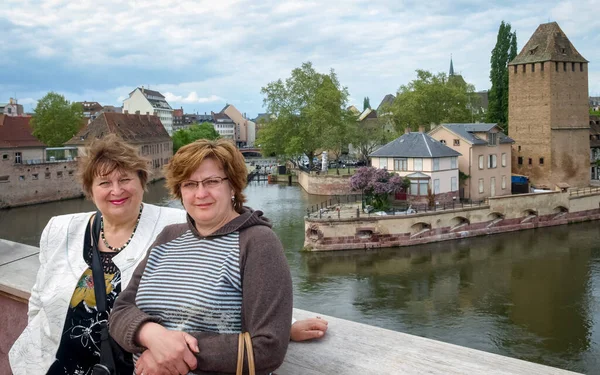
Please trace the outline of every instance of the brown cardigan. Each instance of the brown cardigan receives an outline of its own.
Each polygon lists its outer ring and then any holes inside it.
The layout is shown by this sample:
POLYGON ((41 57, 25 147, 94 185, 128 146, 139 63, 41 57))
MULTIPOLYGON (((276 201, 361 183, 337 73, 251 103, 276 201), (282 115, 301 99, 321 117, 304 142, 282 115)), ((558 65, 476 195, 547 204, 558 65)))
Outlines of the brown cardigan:
MULTIPOLYGON (((278 368, 284 360, 290 337, 290 324, 292 317, 293 293, 290 273, 281 242, 272 230, 269 221, 262 217, 262 212, 244 208, 244 212, 239 216, 209 236, 203 237, 198 233, 192 219, 188 216, 188 223, 167 226, 159 235, 142 262, 138 265, 128 286, 119 295, 110 316, 110 335, 126 350, 135 354, 146 350, 135 341, 138 330, 146 322, 160 322, 159 318, 145 314, 135 304, 138 287, 152 249, 159 245, 172 241, 190 229, 198 239, 215 237, 237 231, 240 235, 240 257, 239 262, 242 285, 242 330, 251 333, 257 374, 267 374, 278 368)), ((198 364, 195 374, 216 373, 236 373, 238 335, 203 332, 188 332, 197 339, 200 352, 197 356, 198 364)))

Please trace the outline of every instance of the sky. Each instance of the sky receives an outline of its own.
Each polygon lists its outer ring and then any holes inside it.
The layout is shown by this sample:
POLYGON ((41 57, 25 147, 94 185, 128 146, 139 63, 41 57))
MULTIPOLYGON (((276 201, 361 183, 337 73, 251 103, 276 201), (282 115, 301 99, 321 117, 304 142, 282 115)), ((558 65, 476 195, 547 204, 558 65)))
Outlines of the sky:
POLYGON ((362 109, 363 98, 368 96, 372 106, 376 107, 386 94, 393 93, 416 77, 415 69, 447 73, 452 55, 455 70, 479 90, 489 90, 490 53, 494 47, 500 21, 509 22, 517 34, 519 52, 540 23, 556 21, 580 53, 589 61, 589 90, 591 96, 600 96, 600 19, 597 15, 600 0, 557 1, 551 0, 490 1, 486 0, 422 1, 387 0, 294 0, 213 0, 209 1, 131 0, 125 1, 91 0, 3 0, 0 15, 0 103, 15 97, 31 112, 37 101, 49 91, 61 93, 70 101, 97 101, 104 105, 120 105, 133 89, 141 86, 160 91, 174 108, 183 107, 185 113, 219 112, 226 104, 232 104, 251 119, 264 110, 261 88, 273 81, 289 77, 291 70, 310 60, 322 74, 334 68, 342 85, 349 89, 349 103, 362 109))

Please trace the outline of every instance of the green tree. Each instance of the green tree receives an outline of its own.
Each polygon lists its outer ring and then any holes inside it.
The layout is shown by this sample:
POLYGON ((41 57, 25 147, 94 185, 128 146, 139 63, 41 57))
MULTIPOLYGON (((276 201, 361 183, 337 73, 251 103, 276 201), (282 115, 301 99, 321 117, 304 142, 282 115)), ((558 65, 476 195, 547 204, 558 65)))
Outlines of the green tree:
POLYGON ((70 103, 64 96, 54 92, 50 92, 38 101, 31 120, 33 130, 33 134, 45 144, 51 147, 57 147, 61 146, 78 132, 83 123, 83 107, 78 103, 70 103))
POLYGON ((214 124, 208 122, 204 122, 200 124, 192 124, 189 128, 185 129, 181 129, 175 132, 172 137, 173 143, 173 147, 174 153, 180 148, 199 139, 204 139, 215 140, 221 137, 219 134, 214 128, 214 124))
POLYGON ((300 67, 292 70, 291 76, 284 81, 280 79, 267 84, 261 91, 264 96, 263 102, 268 112, 272 114, 272 119, 262 125, 256 141, 260 146, 264 154, 274 154, 291 158, 304 154, 308 157, 310 166, 312 169, 313 158, 319 150, 326 150, 341 144, 346 124, 344 114, 344 110, 348 95, 347 89, 341 86, 333 70, 328 74, 321 74, 315 70, 310 62, 306 62, 300 67))
POLYGON ((365 97, 363 101, 363 111, 367 109, 367 108, 371 108, 370 101, 369 97, 365 97))
POLYGON ((396 138, 397 134, 392 128, 393 128, 388 117, 378 117, 380 118, 366 119, 360 122, 355 120, 351 127, 349 127, 350 142, 356 150, 360 159, 366 161, 368 160, 368 155, 381 146, 396 138))
POLYGON ((417 78, 406 85, 401 86, 393 103, 382 108, 381 112, 383 117, 389 118, 394 124, 398 133, 403 132, 405 128, 409 127, 414 130, 421 125, 427 126, 444 122, 467 122, 472 121, 472 106, 479 100, 474 91, 474 86, 465 82, 462 77, 454 76, 449 79, 444 72, 435 74, 424 70, 417 70, 417 78))
POLYGON ((500 25, 497 37, 497 42, 492 52, 490 61, 491 65, 490 78, 492 86, 489 92, 489 101, 487 117, 488 122, 498 123, 503 127, 507 129, 508 117, 508 63, 516 57, 517 53, 517 39, 516 32, 511 32, 511 25, 502 21, 500 25))

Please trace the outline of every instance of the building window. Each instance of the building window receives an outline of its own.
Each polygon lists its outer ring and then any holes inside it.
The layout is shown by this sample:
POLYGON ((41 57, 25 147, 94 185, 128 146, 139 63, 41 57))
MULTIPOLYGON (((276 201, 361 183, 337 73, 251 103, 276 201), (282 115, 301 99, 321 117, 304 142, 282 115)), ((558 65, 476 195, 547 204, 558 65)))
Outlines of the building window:
POLYGON ((0 183, 10 182, 9 181, 9 175, 1 175, 0 178, 0 183))
POLYGON ((440 167, 440 159, 438 158, 433 158, 433 171, 439 171, 440 167))
POLYGON ((506 189, 506 176, 504 176, 506 175, 502 176, 501 183, 501 187, 503 190, 506 189))
POLYGON ((453 141, 453 145, 456 146, 460 146, 460 139, 454 139, 453 141))
POLYGON ((22 153, 20 152, 15 152, 15 164, 21 164, 22 162, 22 153))
POLYGON ((555 62, 555 71, 558 72, 559 70, 559 62, 555 62))
POLYGON ((480 178, 479 181, 479 192, 480 194, 484 193, 484 179, 480 178))
POLYGON ((517 65, 514 65, 514 72, 516 75, 517 71, 517 65))
POLYGON ((59 178, 59 179, 63 177, 63 175, 62 171, 57 171, 57 178, 59 178))
POLYGON ((565 62, 563 62, 563 71, 565 71, 566 73, 567 69, 567 63, 565 62))
POLYGON ((518 150, 520 153, 521 149, 521 146, 518 146, 518 150))
POLYGON ((541 71, 544 71, 544 64, 546 63, 542 62, 540 63, 541 69, 541 71))
POLYGON ((387 169, 387 158, 379 158, 379 168, 382 169, 387 169))
POLYGON ((444 144, 445 145, 446 145, 446 141, 442 139, 441 141, 440 139, 440 143, 444 144))
POLYGON ((478 165, 479 163, 479 169, 484 169, 484 157, 483 155, 479 155, 479 160, 478 165))
POLYGON ((535 63, 532 63, 531 66, 531 71, 534 72, 535 72, 535 63))
POLYGON ((9 155, 7 154, 3 154, 2 156, 2 160, 7 160, 9 159, 9 155))
POLYGON ((456 191, 458 190, 457 177, 451 177, 451 191, 456 191))
POLYGON ((531 165, 532 165, 532 158, 528 158, 528 164, 531 165))
POLYGON ((583 72, 583 63, 580 63, 580 72, 583 72))
POLYGON ((497 158, 495 154, 493 154, 488 156, 488 169, 492 169, 497 167, 497 158))
POLYGON ((522 67, 522 72, 525 73, 526 71, 526 64, 523 64, 522 67))
POLYGON ((575 72, 575 64, 573 61, 572 66, 572 71, 575 72))
POLYGON ((45 172, 45 179, 50 179, 51 177, 51 173, 49 172, 45 172))
POLYGON ((518 160, 518 165, 523 165, 523 157, 520 157, 519 155, 518 160))
POLYGON ((19 178, 20 182, 21 181, 25 180, 25 176, 24 175, 20 175, 19 178))
POLYGON ((428 180, 412 180, 411 183, 410 191, 411 195, 415 195, 426 196, 428 193, 428 189, 429 185, 428 180))
POLYGON ((398 159, 394 159, 394 170, 397 171, 407 171, 408 169, 408 163, 406 158, 402 158, 398 159))
POLYGON ((440 192, 440 181, 439 179, 435 179, 434 182, 434 194, 439 194, 440 192))
POLYGON ((36 173, 37 174, 32 174, 32 180, 37 180, 39 179, 39 175, 36 173))
POLYGON ((493 146, 495 146, 497 143, 497 133, 495 133, 491 132, 487 134, 488 140, 488 145, 493 146))
POLYGON ((414 161, 414 171, 422 171, 423 169, 423 159, 421 158, 415 158, 414 161))
POLYGON ((74 172, 75 171, 71 170, 69 172, 68 170, 68 175, 71 176, 73 176, 74 172))
POLYGON ((456 169, 457 167, 457 157, 451 157, 451 169, 456 169))
POLYGON ((501 161, 502 167, 506 167, 506 153, 502 153, 501 157, 501 161))
POLYGON ((539 164, 542 165, 544 164, 544 158, 542 157, 540 158, 539 159, 539 164))

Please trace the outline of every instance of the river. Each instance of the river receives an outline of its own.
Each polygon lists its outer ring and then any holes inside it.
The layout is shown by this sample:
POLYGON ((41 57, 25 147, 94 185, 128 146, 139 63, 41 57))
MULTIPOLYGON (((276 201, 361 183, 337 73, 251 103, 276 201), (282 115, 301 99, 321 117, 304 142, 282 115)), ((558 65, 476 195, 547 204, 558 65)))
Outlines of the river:
MULTIPOLYGON (((325 197, 307 195, 299 186, 253 182, 246 189, 249 206, 262 210, 275 224, 274 229, 283 242, 294 280, 294 305, 299 308, 521 359, 588 374, 600 374, 600 225, 596 222, 540 229, 403 248, 319 253, 302 253, 304 230, 303 216, 307 206, 324 201, 325 197)), ((88 200, 76 199, 0 211, 0 238, 37 246, 41 232, 51 215, 93 210, 93 206, 88 200)), ((144 202, 180 207, 179 202, 169 200, 161 182, 149 186, 144 202)))

